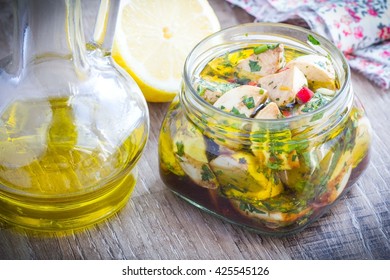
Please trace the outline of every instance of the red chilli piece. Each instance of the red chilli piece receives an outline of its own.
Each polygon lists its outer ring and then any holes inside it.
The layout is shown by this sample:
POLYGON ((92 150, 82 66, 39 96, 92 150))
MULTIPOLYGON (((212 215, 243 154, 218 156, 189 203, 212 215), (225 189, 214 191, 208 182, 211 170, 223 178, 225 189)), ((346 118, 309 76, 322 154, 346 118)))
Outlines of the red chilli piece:
POLYGON ((283 116, 287 118, 292 116, 292 113, 291 112, 286 110, 282 110, 281 112, 283 116))
POLYGON ((296 96, 298 100, 298 103, 303 104, 308 102, 314 95, 314 94, 309 88, 305 87, 304 87, 300 90, 299 90, 296 96))
POLYGON ((247 83, 249 84, 247 85, 256 86, 257 86, 257 82, 253 81, 251 81, 247 83))

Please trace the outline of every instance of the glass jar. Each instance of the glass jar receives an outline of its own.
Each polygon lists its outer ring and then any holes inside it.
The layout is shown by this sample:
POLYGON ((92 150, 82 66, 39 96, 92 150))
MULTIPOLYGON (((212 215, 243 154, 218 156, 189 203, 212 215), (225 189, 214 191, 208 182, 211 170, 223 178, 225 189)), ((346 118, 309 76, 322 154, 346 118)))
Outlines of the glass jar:
POLYGON ((80 0, 44 0, 34 1, 21 0, 11 2, 15 5, 13 45, 10 61, 0 72, 0 219, 17 226, 42 231, 60 231, 84 227, 95 223, 113 214, 125 205, 135 186, 137 175, 135 166, 146 144, 149 128, 148 110, 145 99, 135 82, 124 72, 116 67, 110 55, 119 1, 102 1, 102 7, 95 33, 97 39, 86 45, 83 32, 80 0))
POLYGON ((198 207, 228 221, 251 229, 263 234, 282 235, 299 231, 318 218, 346 193, 366 168, 369 161, 370 135, 370 125, 361 106, 354 95, 351 84, 349 67, 342 53, 326 39, 303 28, 282 24, 256 23, 232 27, 221 31, 205 39, 196 46, 188 56, 184 69, 182 88, 180 94, 171 104, 161 128, 159 143, 159 159, 161 179, 176 194, 198 207), (201 98, 194 87, 194 81, 208 62, 233 50, 237 50, 256 44, 274 44, 280 43, 307 54, 320 54, 330 57, 335 69, 340 85, 337 95, 326 105, 312 112, 287 118, 270 120, 252 119, 233 115, 217 109, 201 98), (309 35, 314 36, 320 44, 310 44, 309 35))

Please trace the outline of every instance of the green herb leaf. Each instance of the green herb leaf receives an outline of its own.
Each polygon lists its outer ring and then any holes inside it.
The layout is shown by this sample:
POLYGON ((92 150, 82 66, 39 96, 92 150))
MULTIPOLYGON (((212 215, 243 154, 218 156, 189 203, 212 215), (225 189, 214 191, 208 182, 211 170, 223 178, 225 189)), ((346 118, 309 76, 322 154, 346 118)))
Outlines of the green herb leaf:
POLYGON ((251 80, 248 78, 237 78, 236 81, 237 84, 244 85, 248 84, 251 80))
POLYGON ((198 92, 200 96, 203 96, 205 94, 206 90, 206 88, 204 88, 201 86, 198 87, 198 92))
POLYGON ((177 152, 175 153, 179 156, 183 156, 184 154, 184 146, 183 142, 179 141, 181 142, 176 142, 177 152))
POLYGON ((237 116, 244 117, 246 117, 246 115, 241 113, 240 112, 237 108, 233 107, 230 112, 237 116))
POLYGON ((231 61, 230 61, 229 57, 229 53, 226 53, 223 58, 223 62, 222 64, 226 67, 232 67, 231 61))
POLYGON ((280 43, 276 43, 278 44, 271 45, 267 45, 267 47, 269 50, 273 50, 278 47, 279 47, 280 43))
POLYGON ((314 37, 310 34, 308 36, 308 41, 312 43, 314 45, 320 45, 320 42, 314 37))
POLYGON ((197 82, 198 84, 198 93, 202 88, 212 90, 210 91, 224 93, 234 88, 239 86, 239 84, 233 83, 220 83, 209 81, 207 80, 201 79, 197 82))
MULTIPOLYGON (((316 110, 322 107, 329 102, 329 99, 324 97, 323 95, 318 92, 316 92, 311 100, 305 104, 301 110, 303 112, 311 112, 316 110)), ((319 115, 318 117, 323 117, 319 115)))
POLYGON ((233 107, 231 110, 231 114, 232 113, 236 115, 240 115, 241 114, 237 108, 233 107))
POLYGON ((253 98, 254 97, 244 97, 243 100, 243 102, 248 109, 251 109, 255 107, 255 102, 253 98))
POLYGON ((292 161, 295 161, 297 159, 297 155, 295 154, 293 154, 292 157, 292 161))
POLYGON ((261 70, 261 66, 259 65, 257 61, 255 61, 249 60, 249 65, 251 73, 252 72, 257 72, 261 70))
POLYGON ((204 164, 203 166, 202 164, 202 171, 201 173, 202 181, 210 181, 210 180, 215 178, 214 174, 213 173, 208 166, 204 164))
POLYGON ((248 212, 262 214, 266 214, 266 212, 260 210, 251 205, 251 204, 243 202, 240 202, 239 208, 241 208, 239 209, 245 212, 248 212))

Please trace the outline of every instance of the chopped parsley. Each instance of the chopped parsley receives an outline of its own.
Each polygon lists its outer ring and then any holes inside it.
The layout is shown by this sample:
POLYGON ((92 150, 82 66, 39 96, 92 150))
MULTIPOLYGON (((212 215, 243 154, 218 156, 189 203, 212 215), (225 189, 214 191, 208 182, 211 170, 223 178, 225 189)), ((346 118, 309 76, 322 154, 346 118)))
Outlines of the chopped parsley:
POLYGON ((223 171, 221 170, 216 170, 215 173, 215 175, 219 176, 223 174, 223 171))
POLYGON ((313 97, 309 102, 305 104, 301 110, 303 112, 308 113, 306 112, 311 112, 323 106, 329 102, 328 99, 324 98, 320 93, 316 92, 313 97))
POLYGON ((255 102, 253 98, 254 97, 244 97, 243 100, 243 102, 248 109, 251 109, 255 107, 255 102))
POLYGON ((239 86, 239 84, 233 83, 220 83, 204 80, 202 79, 198 81, 198 92, 199 92, 203 89, 209 89, 210 91, 224 93, 234 88, 239 86))
POLYGON ((251 80, 248 78, 237 78, 236 81, 237 84, 244 85, 248 84, 251 80))
POLYGON ((308 41, 314 45, 320 45, 320 42, 314 37, 310 34, 308 36, 308 41))
POLYGON ((249 65, 251 73, 252 72, 257 72, 261 70, 261 66, 259 65, 257 61, 255 61, 249 60, 249 65))
POLYGON ((215 178, 215 176, 208 166, 205 164, 203 165, 202 166, 202 171, 201 173, 202 181, 209 181, 215 178))
POLYGON ((296 161, 297 157, 296 153, 295 155, 294 153, 292 156, 292 161, 296 161))
POLYGON ((229 58, 229 53, 226 53, 223 58, 223 66, 228 67, 233 67, 233 66, 229 58))
POLYGON ((272 45, 268 44, 267 46, 269 50, 273 50, 278 47, 279 47, 280 44, 279 43, 272 45))
POLYGON ((183 156, 184 154, 184 145, 182 141, 178 142, 176 142, 177 152, 175 153, 179 156, 183 156))
POLYGON ((262 214, 266 214, 266 212, 260 210, 251 205, 252 204, 246 203, 241 201, 239 207, 241 211, 253 213, 262 214))
POLYGON ((240 112, 237 108, 233 106, 233 107, 230 112, 237 116, 244 117, 246 117, 246 115, 241 113, 240 112))
POLYGON ((233 107, 231 110, 232 113, 236 115, 237 115, 241 114, 237 108, 233 107))
POLYGON ((238 116, 239 115, 241 114, 239 110, 238 112, 238 109, 235 107, 234 106, 230 112, 238 116))
POLYGON ((200 96, 204 96, 205 92, 206 92, 206 88, 202 87, 203 86, 198 86, 198 92, 200 96))

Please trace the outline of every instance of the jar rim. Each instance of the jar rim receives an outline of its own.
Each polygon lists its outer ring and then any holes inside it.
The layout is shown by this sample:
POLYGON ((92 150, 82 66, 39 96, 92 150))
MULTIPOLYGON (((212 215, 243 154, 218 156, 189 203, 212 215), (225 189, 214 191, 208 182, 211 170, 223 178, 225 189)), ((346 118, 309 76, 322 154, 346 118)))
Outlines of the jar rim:
MULTIPOLYGON (((305 28, 289 24, 279 23, 264 23, 256 22, 237 25, 222 29, 206 37, 193 48, 187 57, 184 65, 183 78, 185 85, 187 85, 192 96, 194 96, 199 105, 204 106, 209 109, 214 113, 227 117, 251 123, 279 124, 288 122, 288 123, 300 120, 304 118, 311 118, 315 115, 325 112, 335 104, 346 98, 348 93, 349 93, 348 88, 350 84, 350 68, 344 55, 333 43, 323 36, 305 28), (286 30, 293 30, 305 34, 307 39, 309 34, 319 41, 321 46, 325 46, 327 47, 322 49, 332 53, 331 58, 336 57, 341 60, 341 68, 344 69, 344 78, 342 83, 336 94, 332 100, 320 108, 311 112, 307 112, 301 115, 296 115, 291 117, 279 119, 260 119, 250 118, 233 115, 227 112, 220 110, 207 102, 198 94, 191 81, 192 75, 189 70, 190 68, 190 60, 196 53, 199 49, 209 41, 227 32, 237 30, 237 34, 239 34, 247 28, 252 28, 255 27, 265 27, 286 30)), ((180 98, 182 98, 183 91, 181 91, 180 98)), ((260 32, 255 35, 260 35, 263 33, 260 32)), ((286 38, 294 38, 283 35, 286 38)), ((277 36, 276 32, 272 35, 277 36)), ((304 42, 300 41, 301 45, 304 42)))

